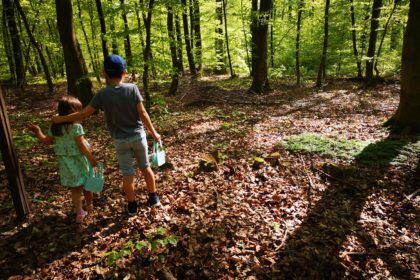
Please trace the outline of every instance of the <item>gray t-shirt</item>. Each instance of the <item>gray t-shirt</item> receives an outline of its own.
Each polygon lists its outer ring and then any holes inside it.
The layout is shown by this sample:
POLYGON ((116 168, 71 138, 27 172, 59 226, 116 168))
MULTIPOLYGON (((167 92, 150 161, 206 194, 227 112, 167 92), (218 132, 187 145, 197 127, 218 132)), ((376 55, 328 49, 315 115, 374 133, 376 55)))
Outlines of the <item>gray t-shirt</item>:
POLYGON ((98 91, 96 95, 92 99, 89 105, 98 110, 101 108, 104 109, 107 126, 111 134, 111 137, 115 139, 123 139, 142 134, 145 134, 144 129, 137 110, 137 104, 143 101, 143 99, 137 86, 133 84, 128 84, 124 83, 119 85, 109 85, 98 91))

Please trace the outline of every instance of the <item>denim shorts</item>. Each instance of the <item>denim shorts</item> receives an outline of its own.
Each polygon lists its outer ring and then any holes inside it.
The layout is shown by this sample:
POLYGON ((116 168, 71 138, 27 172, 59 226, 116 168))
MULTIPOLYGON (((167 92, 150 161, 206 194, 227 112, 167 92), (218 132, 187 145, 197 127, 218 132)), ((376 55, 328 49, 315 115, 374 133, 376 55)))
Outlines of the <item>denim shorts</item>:
POLYGON ((119 166, 123 176, 128 176, 136 174, 135 170, 133 166, 133 157, 137 158, 136 159, 138 168, 145 168, 149 166, 148 153, 148 147, 145 133, 128 138, 122 139, 114 139, 114 145, 116 150, 116 154, 118 159, 119 166))

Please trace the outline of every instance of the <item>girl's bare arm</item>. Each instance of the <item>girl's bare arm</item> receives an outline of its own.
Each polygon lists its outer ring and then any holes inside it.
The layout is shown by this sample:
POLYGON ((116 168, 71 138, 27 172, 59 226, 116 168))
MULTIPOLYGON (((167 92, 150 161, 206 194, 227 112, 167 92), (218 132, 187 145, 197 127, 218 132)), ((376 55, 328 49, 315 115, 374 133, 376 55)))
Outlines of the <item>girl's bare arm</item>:
POLYGON ((54 137, 50 136, 44 134, 38 125, 32 124, 28 124, 27 128, 33 133, 34 133, 37 138, 44 144, 50 145, 51 144, 54 142, 54 137))
POLYGON ((144 104, 140 102, 137 106, 137 109, 139 116, 147 130, 149 131, 151 135, 155 140, 159 142, 161 139, 161 137, 157 132, 154 127, 146 110, 143 105, 144 104))
POLYGON ((83 135, 81 135, 75 137, 76 142, 80 150, 86 157, 90 163, 92 167, 93 167, 97 166, 97 162, 94 158, 86 144, 86 142, 84 139, 83 135))

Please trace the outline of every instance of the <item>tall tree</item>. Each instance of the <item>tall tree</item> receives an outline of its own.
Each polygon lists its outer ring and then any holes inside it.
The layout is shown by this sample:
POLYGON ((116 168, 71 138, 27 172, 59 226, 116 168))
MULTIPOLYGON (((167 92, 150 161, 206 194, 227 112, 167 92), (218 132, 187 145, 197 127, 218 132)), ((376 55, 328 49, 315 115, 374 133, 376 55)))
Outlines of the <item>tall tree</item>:
POLYGON ((328 22, 329 14, 330 0, 326 0, 325 4, 324 19, 324 32, 323 47, 322 51, 321 60, 318 72, 316 86, 319 87, 322 85, 322 79, 325 78, 326 58, 327 54, 328 42, 328 22))
POLYGON ((10 76, 10 80, 12 83, 16 83, 16 73, 13 58, 13 53, 11 44, 10 39, 10 35, 8 31, 8 29, 5 12, 4 8, 3 6, 2 15, 2 25, 3 43, 9 67, 10 76))
POLYGON ((382 6, 382 0, 374 0, 372 6, 371 26, 370 29, 369 44, 367 53, 366 68, 366 77, 365 84, 368 85, 372 83, 374 78, 373 73, 374 63, 376 48, 377 34, 378 36, 379 19, 380 15, 382 6))
POLYGON ((248 92, 261 93, 269 89, 267 58, 267 42, 268 28, 270 16, 271 0, 260 0, 259 10, 258 8, 258 0, 252 0, 252 22, 251 26, 252 40, 252 84, 248 92))
POLYGON ((183 8, 182 18, 183 20, 184 36, 186 49, 189 66, 190 73, 193 78, 195 78, 197 74, 196 71, 193 54, 192 51, 192 46, 191 37, 189 31, 188 22, 187 7, 186 0, 181 0, 183 8))
POLYGON ((216 13, 217 23, 215 29, 216 34, 215 43, 215 47, 217 64, 216 73, 220 74, 224 74, 226 73, 226 69, 224 51, 223 29, 223 0, 216 0, 216 13))
MULTIPOLYGON (((151 60, 151 33, 152 15, 154 0, 148 0, 146 4, 147 4, 147 15, 144 19, 144 22, 146 33, 145 48, 143 54, 144 61, 143 78, 143 90, 145 95, 146 101, 146 107, 149 111, 151 105, 151 101, 149 87, 149 67, 151 60)), ((142 7, 143 5, 143 0, 139 0, 141 1, 140 3, 142 7)))
POLYGON ((131 66, 132 64, 132 54, 130 38, 129 34, 130 34, 128 23, 126 7, 125 1, 124 0, 120 0, 120 2, 122 10, 122 16, 124 24, 124 44, 126 59, 128 65, 131 66))
POLYGON ((241 0, 241 11, 242 29, 244 37, 245 48, 246 54, 246 60, 249 71, 250 74, 252 71, 249 55, 248 45, 248 41, 245 28, 245 22, 243 8, 243 0, 241 0))
POLYGON ((295 52, 296 68, 296 77, 297 81, 296 83, 299 87, 301 82, 300 62, 300 39, 302 15, 304 3, 304 0, 299 0, 298 8, 297 21, 297 25, 296 44, 295 52))
POLYGON ((172 64, 172 79, 171 84, 169 88, 168 95, 172 95, 176 94, 178 88, 179 78, 179 70, 177 53, 176 42, 174 26, 174 21, 173 10, 172 6, 167 6, 167 26, 171 56, 172 64))
POLYGON ((229 66, 231 78, 235 76, 235 74, 233 70, 231 57, 230 52, 229 43, 229 39, 227 25, 227 14, 226 10, 227 0, 222 0, 223 9, 224 21, 225 33, 226 49, 228 57, 229 66))
POLYGON ((201 25, 200 8, 200 4, 199 0, 193 0, 193 23, 192 28, 194 31, 195 54, 197 66, 197 70, 200 71, 202 67, 202 48, 201 29, 201 25))
POLYGON ((31 43, 34 47, 41 61, 42 67, 44 72, 48 87, 50 93, 52 93, 54 88, 52 80, 48 66, 41 47, 37 40, 35 38, 32 32, 25 14, 20 4, 19 0, 15 0, 15 4, 18 11, 24 24, 27 33, 31 43))
POLYGON ((184 75, 183 56, 183 51, 182 34, 181 32, 180 21, 178 13, 176 13, 175 16, 175 26, 177 42, 177 47, 178 61, 178 65, 179 73, 183 75, 184 75))
POLYGON ((358 78, 362 78, 362 71, 360 58, 358 53, 356 35, 356 24, 355 15, 354 2, 353 0, 349 0, 350 4, 350 10, 352 29, 352 34, 353 54, 354 54, 356 61, 358 74, 357 76, 358 78))
POLYGON ((14 81, 17 85, 22 85, 24 78, 24 69, 22 53, 22 49, 20 35, 16 20, 15 13, 14 5, 12 0, 3 0, 2 3, 3 3, 4 15, 5 16, 11 40, 12 50, 14 62, 14 66, 16 81, 14 81))
POLYGON ((106 59, 106 58, 109 54, 107 46, 106 35, 106 27, 103 10, 101 0, 95 0, 96 5, 99 19, 101 32, 101 39, 102 49, 104 60, 106 59))
POLYGON ((112 53, 118 55, 119 53, 117 41, 116 37, 115 24, 115 12, 113 0, 108 0, 109 7, 110 7, 109 11, 110 19, 110 26, 112 42, 111 43, 112 49, 112 53))
POLYGON ((87 71, 85 61, 78 45, 73 23, 73 12, 71 0, 56 0, 55 2, 57 19, 57 24, 64 55, 68 86, 68 92, 69 94, 77 97, 84 105, 88 104, 93 96, 92 88, 92 84, 87 71))
POLYGON ((420 109, 420 81, 419 77, 420 69, 420 53, 418 47, 420 44, 420 1, 416 0, 410 0, 410 8, 406 30, 404 35, 402 55, 401 84, 400 102, 398 108, 393 116, 386 124, 392 127, 406 127, 416 132, 420 132, 420 119, 419 115, 420 109))

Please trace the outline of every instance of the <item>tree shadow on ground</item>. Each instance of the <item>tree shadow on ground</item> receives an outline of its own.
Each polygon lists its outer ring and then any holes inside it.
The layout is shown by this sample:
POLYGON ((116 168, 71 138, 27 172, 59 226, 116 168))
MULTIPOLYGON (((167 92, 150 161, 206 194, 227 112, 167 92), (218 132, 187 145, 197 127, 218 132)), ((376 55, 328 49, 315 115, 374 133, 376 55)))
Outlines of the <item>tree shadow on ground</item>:
MULTIPOLYGON (((2 268, 0 271, 0 279, 7 279, 12 276, 28 276, 37 271, 41 273, 40 278, 51 276, 52 275, 42 275, 41 269, 67 256, 63 262, 81 262, 79 255, 80 250, 95 240, 96 233, 107 234, 111 234, 117 232, 124 226, 119 215, 111 218, 107 218, 100 215, 96 215, 92 218, 87 217, 87 223, 80 225, 75 223, 73 212, 66 216, 60 215, 39 216, 32 219, 19 225, 13 229, 8 226, 3 227, 0 231, 2 238, 0 243, 2 250, 0 254, 0 261, 2 268)), ((69 267, 68 275, 71 275, 71 268, 69 267)))
MULTIPOLYGON (((386 188, 390 189, 392 185, 387 176, 392 162, 399 154, 405 145, 409 143, 407 139, 395 141, 391 136, 386 139, 369 145, 356 157, 353 166, 349 167, 326 166, 325 173, 329 175, 329 186, 315 206, 309 210, 309 214, 296 231, 287 239, 283 250, 278 254, 274 272, 269 272, 259 275, 263 278, 276 279, 341 279, 345 277, 351 277, 358 278, 364 276, 359 272, 349 271, 342 263, 339 254, 348 236, 353 234, 359 237, 362 244, 371 256, 380 255, 384 262, 386 262, 393 276, 408 279, 411 271, 396 261, 392 248, 385 254, 383 250, 378 249, 371 237, 362 230, 358 222, 368 197, 377 190, 386 188), (391 151, 382 154, 385 149, 391 147, 391 151), (376 162, 372 165, 373 156, 377 156, 376 162), (385 181, 385 184, 378 185, 378 181, 385 181)), ((402 192, 408 192, 406 184, 402 192)))

